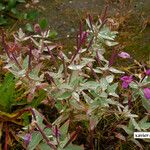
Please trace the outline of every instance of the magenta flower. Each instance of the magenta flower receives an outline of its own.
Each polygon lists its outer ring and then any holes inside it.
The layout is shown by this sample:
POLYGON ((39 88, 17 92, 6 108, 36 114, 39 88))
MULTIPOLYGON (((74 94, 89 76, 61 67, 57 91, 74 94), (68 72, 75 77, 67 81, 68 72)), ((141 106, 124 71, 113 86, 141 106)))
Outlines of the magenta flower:
POLYGON ((127 58, 131 58, 129 54, 125 52, 121 52, 117 55, 120 57, 126 59, 127 58))
POLYGON ((24 144, 27 146, 28 145, 32 138, 32 135, 30 133, 26 133, 28 134, 25 134, 24 138, 23 136, 24 144))
POLYGON ((150 76, 150 69, 146 70, 145 74, 149 76, 150 76))
POLYGON ((144 88, 144 94, 145 98, 150 100, 150 88, 144 88))
POLYGON ((125 76, 121 77, 122 82, 123 80, 122 84, 122 88, 128 88, 129 84, 133 81, 132 76, 125 76))

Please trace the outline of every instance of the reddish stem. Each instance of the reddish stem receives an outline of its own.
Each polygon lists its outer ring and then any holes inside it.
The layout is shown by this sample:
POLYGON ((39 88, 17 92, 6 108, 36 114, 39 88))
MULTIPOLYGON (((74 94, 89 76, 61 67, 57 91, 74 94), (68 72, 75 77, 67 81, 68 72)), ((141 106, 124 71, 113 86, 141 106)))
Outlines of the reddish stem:
POLYGON ((5 141, 4 150, 8 150, 8 128, 6 123, 5 132, 5 141))
POLYGON ((101 68, 101 62, 98 52, 98 50, 96 50, 96 59, 98 63, 98 64, 101 68))
POLYGON ((46 45, 48 52, 49 53, 51 57, 53 62, 55 63, 56 67, 58 66, 57 62, 52 52, 48 46, 46 45))
POLYGON ((57 150, 55 145, 52 143, 51 142, 47 137, 46 135, 37 123, 35 121, 35 124, 37 127, 39 131, 48 145, 54 150, 57 150))
POLYGON ((80 132, 81 128, 82 127, 78 126, 77 129, 70 138, 68 142, 67 142, 63 148, 63 149, 67 147, 75 138, 78 134, 80 132))
POLYGON ((9 52, 8 47, 5 41, 5 35, 3 29, 2 32, 2 45, 8 57, 11 59, 9 52))
POLYGON ((92 31, 94 32, 93 25, 92 24, 93 20, 90 14, 89 13, 89 17, 88 15, 90 26, 92 31))
POLYGON ((116 50, 117 49, 113 49, 112 52, 111 56, 109 60, 109 67, 111 67, 114 63, 117 55, 116 50))
POLYGON ((30 44, 29 49, 29 57, 28 66, 28 70, 32 71, 31 70, 32 66, 31 65, 32 53, 32 46, 30 44))

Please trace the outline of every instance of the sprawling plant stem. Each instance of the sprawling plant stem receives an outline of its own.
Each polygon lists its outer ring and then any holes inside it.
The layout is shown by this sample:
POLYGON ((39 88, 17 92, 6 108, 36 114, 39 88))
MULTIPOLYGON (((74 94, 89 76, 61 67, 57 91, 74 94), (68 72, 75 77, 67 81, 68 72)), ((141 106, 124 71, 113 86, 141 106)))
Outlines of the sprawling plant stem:
POLYGON ((76 130, 72 135, 69 140, 65 145, 63 148, 65 148, 74 140, 81 130, 81 127, 79 125, 76 130))

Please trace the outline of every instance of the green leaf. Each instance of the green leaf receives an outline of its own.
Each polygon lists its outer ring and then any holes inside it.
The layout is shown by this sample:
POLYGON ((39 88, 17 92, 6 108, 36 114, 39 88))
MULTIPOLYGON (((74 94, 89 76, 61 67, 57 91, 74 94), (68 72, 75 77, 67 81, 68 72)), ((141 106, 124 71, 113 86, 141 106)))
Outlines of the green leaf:
POLYGON ((142 90, 139 90, 139 95, 141 95, 142 104, 145 109, 149 112, 150 108, 150 102, 145 98, 142 90))
POLYGON ((104 26, 101 30, 98 35, 98 38, 102 39, 101 38, 105 40, 108 40, 113 41, 115 39, 116 35, 118 32, 114 31, 110 31, 109 27, 104 26))
POLYGON ((124 72, 116 69, 112 67, 110 67, 109 70, 114 73, 123 74, 124 72))
POLYGON ((150 122, 148 123, 144 123, 140 125, 139 125, 141 129, 145 130, 150 129, 150 122))
POLYGON ((143 148, 140 142, 137 140, 133 138, 130 140, 135 143, 141 150, 143 150, 143 148))
POLYGON ((105 42, 106 45, 112 47, 110 46, 114 46, 118 44, 118 42, 106 41, 105 42))
POLYGON ((72 64, 68 66, 69 69, 74 70, 80 70, 87 65, 85 64, 78 65, 72 64))
POLYGON ((31 141, 28 146, 27 149, 30 150, 34 150, 38 144, 39 144, 42 139, 42 136, 40 132, 35 131, 35 132, 32 133, 32 137, 31 141))
POLYGON ((28 67, 29 56, 28 55, 24 58, 22 66, 24 68, 22 69, 27 69, 28 67))
POLYGON ((107 88, 109 84, 106 79, 107 78, 101 78, 100 82, 100 86, 102 89, 102 91, 105 91, 107 88))
POLYGON ((148 118, 148 116, 146 116, 138 122, 139 125, 141 129, 146 130, 150 128, 150 122, 147 122, 148 118))
POLYGON ((40 150, 52 150, 52 148, 48 145, 45 143, 43 142, 39 144, 38 147, 40 150))
POLYGON ((42 30, 43 28, 43 30, 47 28, 48 24, 47 19, 44 18, 40 20, 39 24, 41 28, 42 30))
POLYGON ((44 101, 44 99, 46 96, 46 92, 44 90, 40 90, 38 94, 38 97, 34 98, 31 104, 30 105, 35 108, 40 104, 43 99, 44 101))
POLYGON ((4 111, 10 111, 11 106, 15 100, 15 82, 13 74, 9 73, 8 74, 7 73, 3 82, 0 86, 0 105, 4 111))
POLYGON ((34 80, 41 81, 44 79, 41 77, 39 77, 39 72, 41 68, 41 65, 39 63, 35 68, 34 67, 30 73, 29 72, 29 77, 34 80))
POLYGON ((36 19, 37 19, 37 18, 39 14, 37 10, 32 10, 28 12, 27 15, 27 19, 33 21, 36 19))
POLYGON ((75 100, 80 101, 80 98, 78 93, 77 92, 73 92, 72 95, 72 96, 75 100))
POLYGON ((79 76, 79 72, 77 71, 72 71, 72 73, 71 78, 69 84, 73 87, 79 86, 78 85, 82 79, 82 78, 83 77, 79 76))
POLYGON ((37 110, 33 109, 36 119, 37 122, 39 126, 42 126, 43 124, 43 118, 42 117, 37 110))
POLYGON ((114 83, 114 84, 108 86, 107 91, 108 94, 115 97, 119 97, 115 92, 118 86, 118 83, 114 83))
POLYGON ((24 126, 27 126, 30 122, 29 117, 29 113, 25 113, 20 117, 22 117, 24 126))
POLYGON ((129 135, 133 135, 133 131, 134 133, 133 129, 131 129, 128 127, 124 125, 118 125, 117 127, 121 128, 129 135))
POLYGON ((26 26, 26 30, 30 32, 33 32, 33 28, 31 24, 29 23, 27 23, 26 26))
POLYGON ((11 11, 15 16, 16 18, 18 14, 19 13, 16 8, 12 8, 11 11))
POLYGON ((131 121, 133 125, 135 128, 136 129, 139 131, 141 131, 141 129, 138 124, 133 117, 132 119, 131 117, 131 121))
POLYGON ((8 0, 8 8, 10 9, 16 6, 16 0, 8 0))
POLYGON ((87 89, 96 90, 100 85, 100 83, 93 81, 88 81, 83 84, 82 85, 83 89, 87 89))
POLYGON ((65 139, 68 133, 69 125, 70 121, 68 120, 60 127, 61 137, 63 139, 65 139))
POLYGON ((44 131, 47 137, 48 137, 52 136, 53 132, 52 134, 52 129, 50 128, 45 128, 44 131))
POLYGON ((0 11, 2 11, 6 8, 5 7, 1 2, 0 4, 0 11))
POLYGON ((112 83, 114 79, 114 75, 108 75, 110 76, 106 76, 106 79, 108 83, 112 83))
POLYGON ((82 94, 86 102, 89 104, 93 102, 92 98, 86 94, 86 93, 82 91, 82 94))
POLYGON ((63 149, 66 150, 83 150, 85 149, 81 146, 76 145, 72 144, 70 144, 65 148, 63 149))
POLYGON ((50 32, 49 33, 49 38, 53 39, 57 37, 58 33, 56 31, 52 31, 50 32))
POLYGON ((17 0, 17 2, 23 3, 27 2, 24 0, 17 0))
POLYGON ((134 89, 138 89, 139 87, 137 83, 135 82, 131 82, 129 85, 130 87, 134 89))
POLYGON ((94 59, 90 58, 82 58, 82 60, 79 65, 72 64, 68 66, 69 69, 74 70, 80 70, 88 64, 88 63, 96 61, 94 59))
POLYGON ((107 100, 108 104, 119 106, 119 107, 124 108, 124 106, 117 101, 116 101, 112 99, 108 98, 107 100))
POLYGON ((81 104, 83 103, 80 103, 73 99, 70 99, 70 105, 73 105, 71 106, 77 110, 81 111, 81 112, 85 109, 84 105, 81 104))
POLYGON ((69 98, 72 94, 73 93, 67 91, 65 92, 58 97, 59 100, 63 100, 69 98))
POLYGON ((0 25, 4 25, 7 24, 7 20, 4 18, 0 16, 0 25))

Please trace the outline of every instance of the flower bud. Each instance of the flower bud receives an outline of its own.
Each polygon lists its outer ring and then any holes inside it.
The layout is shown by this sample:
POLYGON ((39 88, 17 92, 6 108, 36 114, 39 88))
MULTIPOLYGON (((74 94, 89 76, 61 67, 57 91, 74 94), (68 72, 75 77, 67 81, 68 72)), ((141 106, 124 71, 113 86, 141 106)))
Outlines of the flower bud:
POLYGON ((23 136, 24 144, 27 146, 29 144, 32 138, 32 135, 30 133, 26 133, 28 134, 25 134, 24 138, 23 136))
POLYGON ((39 33, 41 32, 41 28, 39 24, 35 24, 34 27, 34 32, 39 33))
POLYGON ((125 59, 130 58, 132 57, 128 54, 129 53, 124 52, 121 52, 117 55, 120 57, 125 59))
POLYGON ((150 88, 144 88, 144 95, 146 99, 150 100, 150 88))
POLYGON ((150 76, 150 69, 146 70, 145 74, 148 76, 150 76))

